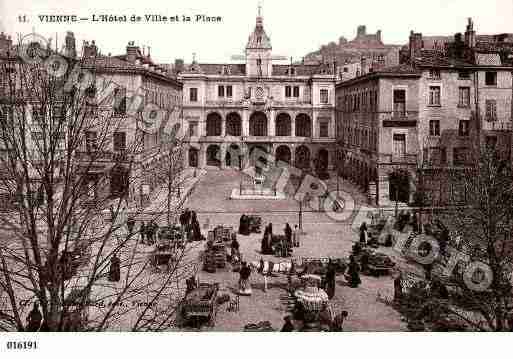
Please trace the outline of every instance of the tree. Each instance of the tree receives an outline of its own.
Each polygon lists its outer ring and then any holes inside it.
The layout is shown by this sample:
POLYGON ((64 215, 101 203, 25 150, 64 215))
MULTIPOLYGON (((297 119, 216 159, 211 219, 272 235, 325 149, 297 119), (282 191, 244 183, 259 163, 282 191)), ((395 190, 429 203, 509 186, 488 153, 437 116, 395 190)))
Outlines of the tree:
MULTIPOLYGON (((450 211, 438 215, 438 219, 451 231, 461 237, 462 241, 458 246, 453 242, 447 253, 446 257, 441 259, 443 267, 439 267, 439 274, 451 275, 451 280, 445 283, 451 294, 448 300, 436 302, 448 313, 458 317, 473 329, 499 331, 511 329, 508 322, 511 316, 512 292, 511 277, 513 254, 513 173, 510 161, 503 158, 495 149, 487 147, 479 150, 479 155, 473 166, 459 172, 458 178, 450 179, 455 183, 459 183, 459 191, 465 194, 467 204, 456 207, 450 211)), ((441 277, 435 274, 433 280, 439 281, 441 277)), ((432 296, 431 300, 438 299, 432 296)))
MULTIPOLYGON (((151 255, 136 231, 129 234, 126 228, 126 216, 144 220, 158 220, 163 213, 149 213, 141 204, 137 191, 147 176, 158 170, 149 164, 157 156, 181 151, 182 141, 171 141, 168 136, 157 136, 165 139, 148 149, 145 145, 148 135, 141 123, 141 108, 127 115, 127 98, 118 98, 119 91, 108 93, 101 102, 98 93, 110 88, 110 79, 101 70, 96 58, 80 59, 65 58, 35 45, 31 52, 39 55, 39 61, 28 61, 17 54, 0 59, 0 191, 3 200, 0 220, 0 330, 26 330, 25 317, 33 302, 40 303, 45 329, 53 331, 126 329, 131 330, 163 330, 173 325, 174 316, 183 292, 185 280, 197 270, 194 248, 176 249, 167 271, 156 273, 151 269, 151 255), (120 257, 121 277, 117 283, 107 281, 111 258, 120 257)), ((176 170, 164 178, 164 188, 171 192, 178 183, 176 170)), ((164 157, 165 166, 170 167, 174 159, 164 157)))

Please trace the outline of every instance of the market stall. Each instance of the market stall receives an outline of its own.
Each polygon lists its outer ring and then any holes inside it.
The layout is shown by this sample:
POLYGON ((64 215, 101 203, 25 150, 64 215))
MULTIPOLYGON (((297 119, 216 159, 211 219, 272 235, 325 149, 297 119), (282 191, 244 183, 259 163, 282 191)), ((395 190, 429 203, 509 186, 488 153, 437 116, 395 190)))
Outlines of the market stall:
POLYGON ((185 324, 193 322, 197 325, 199 325, 203 322, 207 321, 210 326, 214 326, 217 312, 217 300, 219 289, 219 283, 200 283, 197 288, 194 289, 188 293, 182 302, 181 307, 181 313, 185 324))

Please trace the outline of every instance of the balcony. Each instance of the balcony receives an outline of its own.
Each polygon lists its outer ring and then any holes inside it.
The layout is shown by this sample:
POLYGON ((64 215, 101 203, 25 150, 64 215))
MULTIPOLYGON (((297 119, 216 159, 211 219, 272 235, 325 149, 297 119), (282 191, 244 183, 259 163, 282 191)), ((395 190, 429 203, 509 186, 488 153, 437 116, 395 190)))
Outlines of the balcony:
POLYGON ((386 112, 380 112, 380 120, 382 120, 382 127, 416 127, 419 115, 419 111, 390 111, 386 112))
POLYGON ((409 154, 405 153, 407 154, 380 154, 379 157, 379 162, 382 164, 395 164, 416 165, 417 163, 417 154, 409 154))
POLYGON ((483 121, 482 129, 484 130, 493 131, 511 131, 512 129, 512 125, 511 121, 507 122, 499 121, 483 121))

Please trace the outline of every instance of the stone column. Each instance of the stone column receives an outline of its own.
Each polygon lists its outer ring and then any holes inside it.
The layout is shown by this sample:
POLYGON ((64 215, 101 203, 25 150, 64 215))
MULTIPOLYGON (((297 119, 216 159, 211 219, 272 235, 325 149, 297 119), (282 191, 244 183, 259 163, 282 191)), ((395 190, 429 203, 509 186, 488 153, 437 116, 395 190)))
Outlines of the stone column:
POLYGON ((226 157, 227 147, 227 143, 221 143, 220 146, 220 155, 221 169, 225 169, 226 167, 226 157))
POLYGON ((249 110, 245 109, 244 109, 242 113, 242 136, 249 136, 249 110))
POLYGON ((226 136, 226 118, 224 118, 226 117, 222 118, 222 125, 221 132, 221 136, 224 137, 226 136))
POLYGON ((186 146, 183 153, 184 155, 183 159, 184 163, 184 168, 189 168, 189 148, 191 147, 187 146, 186 146))
POLYGON ((295 166, 295 156, 296 146, 295 144, 291 144, 289 147, 291 152, 291 157, 290 161, 291 161, 290 165, 293 166, 295 166))
POLYGON ((270 117, 268 123, 268 130, 267 132, 268 136, 275 136, 275 120, 276 112, 274 109, 270 111, 269 116, 270 117))
POLYGON ((207 144, 203 143, 200 146, 199 152, 198 155, 198 167, 200 168, 204 168, 206 165, 206 152, 207 144))
POLYGON ((318 122, 317 115, 313 113, 311 114, 312 132, 312 138, 317 138, 319 137, 318 128, 318 122))
POLYGON ((295 115, 294 113, 291 117, 291 136, 294 137, 296 136, 295 129, 296 128, 295 124, 296 122, 295 115))

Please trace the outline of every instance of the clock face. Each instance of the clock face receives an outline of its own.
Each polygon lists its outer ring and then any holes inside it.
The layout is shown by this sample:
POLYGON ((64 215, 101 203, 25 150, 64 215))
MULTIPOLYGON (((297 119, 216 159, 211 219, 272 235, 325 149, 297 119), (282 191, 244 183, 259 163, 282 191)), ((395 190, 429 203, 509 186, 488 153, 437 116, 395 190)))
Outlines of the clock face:
POLYGON ((260 99, 264 97, 264 89, 261 87, 257 87, 256 90, 256 97, 260 99))

